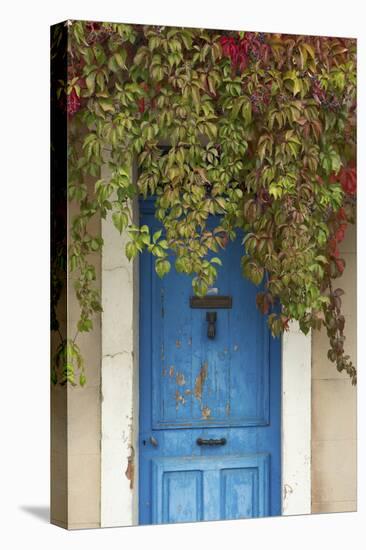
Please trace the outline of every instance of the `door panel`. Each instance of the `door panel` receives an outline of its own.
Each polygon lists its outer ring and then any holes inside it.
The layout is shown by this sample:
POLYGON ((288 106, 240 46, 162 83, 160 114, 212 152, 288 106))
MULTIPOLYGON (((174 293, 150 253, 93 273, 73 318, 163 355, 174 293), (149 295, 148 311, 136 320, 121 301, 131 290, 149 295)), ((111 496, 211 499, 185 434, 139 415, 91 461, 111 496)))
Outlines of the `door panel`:
MULTIPOLYGON (((280 514, 280 341, 270 336, 265 317, 257 310, 255 300, 257 288, 241 276, 242 236, 219 253, 223 261, 213 293, 232 297, 232 308, 211 310, 190 308, 191 277, 176 273, 173 265, 170 273, 161 280, 154 271, 154 260, 149 253, 142 253, 140 261, 140 518, 140 523, 162 523, 216 519, 229 519, 280 514), (216 311, 216 334, 213 339, 208 337, 207 311, 216 311), (221 445, 198 445, 198 439, 224 441, 221 445)), ((159 228, 152 211, 150 201, 141 204, 141 224, 148 224, 154 232, 159 228)))
POLYGON ((152 327, 152 349, 154 364, 161 363, 161 370, 153 369, 153 427, 165 429, 183 427, 189 422, 190 426, 253 425, 264 425, 268 423, 269 334, 266 325, 266 320, 257 309, 253 291, 249 302, 246 286, 252 286, 241 277, 242 290, 234 292, 238 268, 232 271, 234 261, 240 258, 240 239, 232 246, 224 260, 223 270, 228 270, 227 274, 220 274, 217 283, 221 295, 232 292, 235 297, 232 309, 217 310, 216 337, 211 341, 207 336, 206 310, 189 308, 189 299, 192 293, 191 278, 172 271, 163 281, 153 275, 153 312, 161 312, 152 327), (256 395, 252 395, 255 387, 256 395))
POLYGON ((152 490, 155 495, 152 518, 152 523, 190 522, 206 520, 232 519, 264 516, 268 515, 269 505, 269 454, 258 454, 217 458, 213 457, 160 458, 152 459, 152 490))

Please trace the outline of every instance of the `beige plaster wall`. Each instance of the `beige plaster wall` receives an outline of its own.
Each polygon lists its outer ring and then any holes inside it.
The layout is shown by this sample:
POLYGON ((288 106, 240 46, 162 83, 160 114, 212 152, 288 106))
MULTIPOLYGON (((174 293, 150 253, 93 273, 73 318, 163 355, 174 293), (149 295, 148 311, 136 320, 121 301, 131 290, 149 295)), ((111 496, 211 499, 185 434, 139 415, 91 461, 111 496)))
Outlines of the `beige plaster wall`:
MULTIPOLYGON (((356 387, 352 386, 347 374, 338 372, 333 364, 326 357, 328 346, 326 331, 313 331, 312 346, 312 513, 324 512, 355 511, 357 507, 356 496, 356 467, 356 387)), ((356 232, 354 227, 349 227, 341 247, 341 254, 346 260, 346 269, 336 285, 346 290, 342 300, 346 323, 345 333, 346 337, 345 348, 357 366, 356 355, 356 232)))
MULTIPOLYGON (((94 328, 93 333, 79 333, 77 341, 85 361, 87 382, 84 387, 68 385, 68 398, 67 402, 68 420, 68 529, 100 526, 100 409, 101 405, 100 392, 101 334, 101 320, 99 314, 94 319, 94 328)), ((79 316, 79 308, 74 292, 71 288, 72 280, 70 281, 68 312, 68 325, 70 336, 74 337, 79 316)), ((91 221, 88 229, 92 235, 100 234, 100 220, 96 215, 91 221)), ((95 254, 92 262, 95 266, 96 270, 97 281, 100 281, 101 262, 99 254, 95 254)), ((89 188, 94 189, 94 181, 89 181, 89 188)), ((73 211, 70 207, 70 216, 73 217, 73 211)))
MULTIPOLYGON (((85 362, 87 382, 85 386, 58 386, 51 388, 51 410, 52 414, 51 433, 51 469, 52 473, 51 490, 51 522, 69 529, 100 527, 100 432, 100 410, 101 406, 100 389, 101 340, 100 315, 94 319, 94 329, 92 333, 79 333, 76 342, 80 348, 85 362)), ((73 288, 73 280, 70 276, 67 307, 67 330, 69 338, 74 338, 79 317, 79 308, 73 288)), ((92 234, 100 234, 100 220, 96 217, 90 223, 89 229, 92 234)), ((95 254, 92 262, 96 268, 97 280, 100 281, 100 255, 95 254)), ((69 211, 69 224, 75 212, 72 204, 69 211)), ((95 183, 91 180, 88 185, 92 187, 95 183)))
MULTIPOLYGON (((51 522, 62 527, 67 527, 67 390, 65 386, 55 386, 51 385, 51 485, 50 489, 51 513, 51 522)), ((57 333, 53 332, 51 335, 51 355, 54 354, 60 341, 57 333)), ((59 319, 61 331, 64 331, 66 326, 65 317, 62 321, 59 314, 59 319)), ((66 307, 62 307, 57 309, 60 314, 64 309, 66 317, 66 307)))

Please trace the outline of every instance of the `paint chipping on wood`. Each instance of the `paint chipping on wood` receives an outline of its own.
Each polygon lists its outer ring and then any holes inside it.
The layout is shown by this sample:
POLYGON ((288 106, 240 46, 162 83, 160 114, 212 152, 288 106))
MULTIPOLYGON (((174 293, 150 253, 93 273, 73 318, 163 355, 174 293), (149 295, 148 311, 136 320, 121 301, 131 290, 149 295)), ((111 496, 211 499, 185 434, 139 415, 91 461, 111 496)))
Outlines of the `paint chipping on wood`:
POLYGON ((226 408, 226 415, 229 416, 230 416, 230 411, 231 413, 230 406, 230 402, 227 402, 226 405, 225 410, 226 408))
POLYGON ((186 384, 185 378, 183 373, 177 373, 176 378, 176 383, 180 386, 182 386, 186 384))
POLYGON ((172 377, 174 376, 174 366, 171 366, 169 369, 169 376, 172 377))
POLYGON ((293 489, 291 485, 285 483, 283 487, 283 499, 285 502, 289 495, 291 495, 293 493, 293 489))
POLYGON ((196 379, 195 378, 194 394, 196 398, 200 401, 201 401, 203 388, 205 381, 207 378, 208 367, 208 363, 204 362, 201 367, 200 372, 196 379))
POLYGON ((175 394, 176 406, 176 410, 178 410, 180 402, 183 406, 186 402, 184 396, 180 394, 179 390, 176 390, 175 394))
POLYGON ((181 341, 180 340, 176 340, 176 347, 179 348, 181 347, 181 341))
POLYGON ((127 478, 130 482, 130 489, 132 490, 134 486, 134 481, 135 469, 134 460, 135 452, 133 446, 131 446, 131 452, 127 460, 128 460, 128 464, 126 469, 125 474, 127 478))
POLYGON ((191 389, 187 389, 183 392, 187 395, 189 395, 193 392, 192 391, 191 389))
POLYGON ((202 409, 202 418, 207 419, 211 416, 211 409, 207 406, 202 409))
POLYGON ((165 368, 163 368, 162 372, 163 376, 166 376, 167 372, 167 369, 165 368))

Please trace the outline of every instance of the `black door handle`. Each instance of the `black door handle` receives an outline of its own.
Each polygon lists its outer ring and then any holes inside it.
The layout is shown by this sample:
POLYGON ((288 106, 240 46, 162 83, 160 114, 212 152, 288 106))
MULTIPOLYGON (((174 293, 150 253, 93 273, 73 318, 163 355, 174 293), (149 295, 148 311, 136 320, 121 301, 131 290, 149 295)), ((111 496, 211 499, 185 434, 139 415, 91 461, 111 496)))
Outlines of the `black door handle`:
POLYGON ((226 438, 214 439, 206 439, 198 438, 196 441, 197 445, 201 446, 205 445, 210 446, 221 446, 225 445, 227 441, 226 438))

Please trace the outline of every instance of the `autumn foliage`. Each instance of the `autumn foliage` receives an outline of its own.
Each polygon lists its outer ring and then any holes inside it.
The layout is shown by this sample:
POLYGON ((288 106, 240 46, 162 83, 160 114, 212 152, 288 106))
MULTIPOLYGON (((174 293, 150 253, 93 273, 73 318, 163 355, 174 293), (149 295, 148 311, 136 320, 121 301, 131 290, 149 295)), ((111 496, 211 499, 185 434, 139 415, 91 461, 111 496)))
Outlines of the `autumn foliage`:
POLYGON ((341 312, 341 290, 333 284, 347 267, 338 250, 350 223, 355 223, 356 175, 356 43, 354 39, 86 22, 68 22, 68 82, 59 84, 60 108, 68 111, 70 140, 69 171, 69 200, 79 202, 80 213, 73 221, 69 253, 71 269, 80 275, 77 292, 81 308, 80 331, 91 330, 93 314, 100 308, 90 255, 100 250, 102 243, 87 231, 87 221, 98 212, 103 218, 110 214, 118 231, 130 235, 125 254, 131 259, 144 249, 154 255, 156 272, 163 277, 171 268, 171 253, 177 270, 191 276, 194 291, 202 296, 214 281, 221 262, 213 255, 241 230, 245 232, 242 263, 243 274, 258 286, 257 305, 266 316, 273 335, 279 335, 293 319, 298 320, 303 332, 325 325, 330 341, 329 357, 339 371, 346 370, 355 384, 356 369, 344 351, 344 318, 341 312), (156 197, 155 214, 162 224, 162 231, 151 235, 147 227, 134 225, 129 201, 137 195, 156 197), (111 178, 101 179, 100 172, 106 148, 110 151, 111 178), (96 178, 94 195, 87 195, 85 180, 89 175, 96 178), (137 158, 139 170, 137 181, 131 179, 131 162, 137 158), (219 215, 220 220, 214 229, 208 223, 209 215, 219 215))

